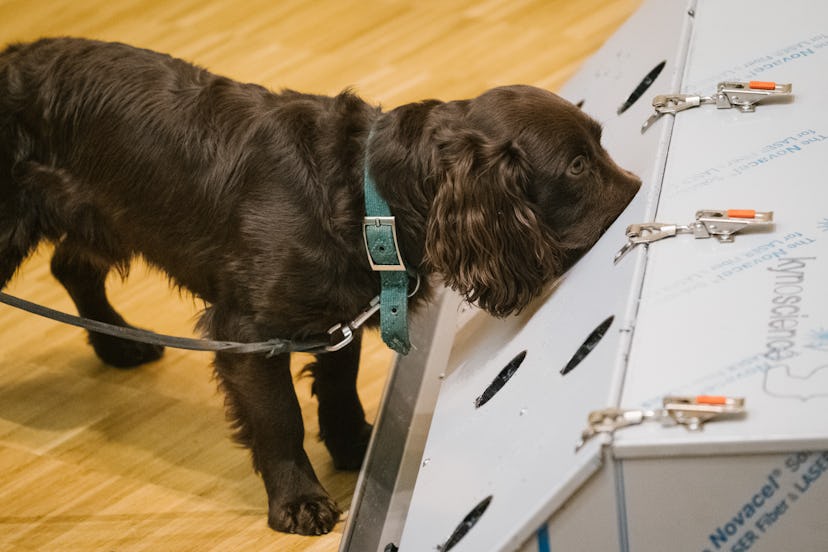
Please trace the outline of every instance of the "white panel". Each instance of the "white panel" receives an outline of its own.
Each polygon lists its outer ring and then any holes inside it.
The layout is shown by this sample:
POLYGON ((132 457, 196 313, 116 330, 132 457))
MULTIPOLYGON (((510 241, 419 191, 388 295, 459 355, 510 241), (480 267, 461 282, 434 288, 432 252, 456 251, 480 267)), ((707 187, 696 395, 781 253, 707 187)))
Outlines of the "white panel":
POLYGON ((757 79, 793 83, 794 101, 757 106, 754 114, 705 106, 677 114, 657 217, 660 222, 688 223, 697 208, 751 208, 775 212, 775 229, 736 235, 734 244, 680 236, 651 245, 622 405, 655 407, 664 394, 726 394, 746 397, 747 417, 741 420, 711 424, 699 435, 677 428, 641 427, 619 433, 616 442, 619 455, 679 454, 702 450, 754 452, 828 447, 828 296, 824 288, 828 278, 828 188, 824 182, 828 163, 828 111, 824 103, 828 74, 828 4, 793 0, 781 4, 709 1, 698 3, 695 39, 688 64, 685 90, 709 94, 720 79, 757 79))
POLYGON ((601 67, 612 67, 613 74, 587 78, 567 88, 570 99, 585 99, 584 107, 604 122, 604 144, 621 165, 642 175, 643 190, 594 248, 563 279, 550 296, 519 317, 500 321, 481 317, 467 324, 458 339, 443 382, 400 544, 400 550, 433 550, 444 543, 469 512, 487 497, 493 498, 479 521, 452 550, 511 550, 525 542, 601 465, 600 440, 595 440, 578 453, 574 450, 589 409, 617 401, 636 304, 643 252, 632 253, 621 266, 611 262, 627 224, 644 220, 656 199, 669 128, 666 123, 641 136, 638 127, 651 110, 645 97, 619 118, 614 111, 655 64, 665 58, 668 64, 658 82, 669 87, 680 72, 675 65, 684 44, 689 16, 674 1, 650 2, 585 69, 587 73, 601 67), (609 331, 582 363, 564 377, 560 372, 595 327, 611 316, 615 317, 609 331), (521 351, 526 351, 525 360, 505 386, 486 404, 476 409, 474 402, 507 364, 521 351), (608 77, 613 85, 611 104, 604 104, 608 77), (644 31, 655 30, 646 45, 635 39, 644 31))
POLYGON ((601 471, 560 508, 550 520, 547 527, 549 550, 539 552, 561 551, 572 552, 591 552, 619 550, 620 545, 618 504, 616 498, 616 467, 614 462, 607 461, 601 471))
POLYGON ((609 461, 604 463, 602 469, 596 474, 581 488, 520 547, 520 552, 589 552, 617 550, 620 548, 616 494, 615 464, 609 461))
POLYGON ((793 453, 788 455, 677 458, 670 460, 636 460, 623 462, 623 477, 626 485, 629 550, 639 552, 661 552, 669 550, 708 552, 777 552, 781 551, 824 552, 828 541, 828 527, 825 523, 824 507, 828 500, 828 477, 822 477, 828 469, 828 452, 814 453, 793 453))

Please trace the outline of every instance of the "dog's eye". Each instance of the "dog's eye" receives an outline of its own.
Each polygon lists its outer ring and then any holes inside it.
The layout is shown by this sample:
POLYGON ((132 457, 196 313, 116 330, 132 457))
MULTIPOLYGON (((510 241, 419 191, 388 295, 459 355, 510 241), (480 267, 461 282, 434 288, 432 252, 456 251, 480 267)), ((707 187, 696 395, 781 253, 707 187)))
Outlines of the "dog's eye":
POLYGON ((586 170, 587 166, 587 162, 585 156, 579 155, 572 161, 567 169, 567 173, 571 176, 579 176, 586 170))

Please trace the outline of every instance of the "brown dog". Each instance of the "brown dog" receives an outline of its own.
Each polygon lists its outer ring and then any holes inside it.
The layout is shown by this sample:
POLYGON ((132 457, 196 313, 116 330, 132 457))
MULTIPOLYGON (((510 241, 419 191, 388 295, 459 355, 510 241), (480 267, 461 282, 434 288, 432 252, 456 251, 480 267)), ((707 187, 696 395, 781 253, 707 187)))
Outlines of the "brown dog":
MULTIPOLYGON (((517 312, 588 249, 633 197, 641 182, 614 164, 600 145, 601 127, 571 104, 544 90, 523 86, 495 88, 472 100, 412 103, 385 113, 348 92, 330 98, 285 91, 276 95, 259 86, 234 82, 167 56, 122 45, 75 39, 49 39, 8 48, 0 54, 0 290, 42 238, 54 242, 53 273, 69 292, 82 316, 126 326, 105 296, 104 280, 112 266, 125 275, 131 259, 138 254, 209 304, 200 324, 207 335, 218 340, 255 341, 315 335, 357 315, 379 291, 379 276, 370 269, 362 239, 364 161, 396 218, 403 259, 422 276, 423 286, 411 300, 412 306, 428 298, 432 275, 497 317, 517 312)), ((254 467, 263 477, 269 500, 269 525, 277 530, 316 535, 331 530, 340 513, 318 481, 303 449, 304 429, 289 370, 289 356, 217 354, 215 365, 237 440, 251 449, 254 467)), ((341 351, 319 355, 312 366, 322 436, 338 468, 357 469, 371 433, 354 387, 361 343, 358 337, 341 351)), ((101 359, 118 367, 134 366, 159 358, 162 349, 92 333, 89 340, 101 359)))

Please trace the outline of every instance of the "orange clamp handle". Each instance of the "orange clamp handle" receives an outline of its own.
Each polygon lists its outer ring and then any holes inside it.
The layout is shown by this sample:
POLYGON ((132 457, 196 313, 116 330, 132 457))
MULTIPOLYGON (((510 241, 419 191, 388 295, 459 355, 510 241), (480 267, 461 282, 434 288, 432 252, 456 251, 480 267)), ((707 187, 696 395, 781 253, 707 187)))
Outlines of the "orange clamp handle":
POLYGON ((728 398, 724 396, 718 396, 700 395, 695 398, 697 404, 716 405, 723 405, 727 404, 728 398))
POLYGON ((756 214, 756 211, 751 209, 728 209, 727 212, 727 217, 732 218, 755 218, 756 214))
POLYGON ((766 90, 775 90, 776 86, 776 82, 766 81, 749 81, 749 89, 766 90))

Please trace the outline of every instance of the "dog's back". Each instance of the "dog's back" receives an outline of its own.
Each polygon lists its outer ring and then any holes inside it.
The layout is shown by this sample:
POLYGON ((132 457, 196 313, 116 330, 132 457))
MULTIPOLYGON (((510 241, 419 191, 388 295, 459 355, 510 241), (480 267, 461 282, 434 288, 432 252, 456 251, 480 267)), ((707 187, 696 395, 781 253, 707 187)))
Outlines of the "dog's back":
MULTIPOLYGON (((165 66, 176 62, 167 57, 119 45, 69 39, 46 39, 31 44, 11 46, 0 55, 0 208, 3 214, 0 226, 0 243, 9 244, 0 268, 0 284, 4 284, 16 264, 43 238, 54 240, 65 238, 89 248, 111 263, 124 265, 131 249, 119 227, 143 225, 127 204, 139 196, 144 203, 150 198, 162 203, 175 200, 164 195, 165 185, 187 162, 185 153, 169 131, 184 127, 165 123, 164 133, 150 133, 153 123, 148 116, 159 120, 186 117, 188 98, 180 97, 178 105, 158 96, 164 91, 164 79, 181 78, 183 73, 168 71, 165 66), (153 174, 148 163, 139 160, 147 151, 179 161, 175 164, 163 163, 168 174, 153 174), (125 220, 102 220, 120 210, 125 220), (157 98, 154 107, 140 104, 157 98), (129 159, 132 152, 136 154, 132 164, 129 159)), ((183 78, 198 79, 200 75, 194 67, 183 78)), ((170 85, 169 96, 175 95, 170 85)))
MULTIPOLYGON (((327 225, 334 217, 324 213, 309 219, 301 206, 286 203, 302 201, 303 185, 336 182, 338 178, 320 178, 315 169, 341 173, 341 167, 317 167, 315 161, 322 139, 320 122, 344 105, 364 118, 369 106, 346 94, 332 99, 286 91, 276 95, 257 85, 238 83, 166 55, 121 44, 59 37, 10 46, 0 54, 0 244, 3 248, 0 264, 0 288, 8 281, 17 266, 42 238, 67 241, 102 265, 125 268, 132 256, 139 253, 166 271, 179 284, 210 300, 215 296, 218 276, 210 271, 222 262, 235 230, 244 225, 236 218, 252 210, 239 203, 258 202, 255 209, 267 213, 269 202, 281 201, 286 211, 304 215, 310 226, 327 225)), ((306 205, 319 210, 319 190, 311 190, 306 205)), ((360 156, 348 151, 348 162, 358 163, 360 156)))

